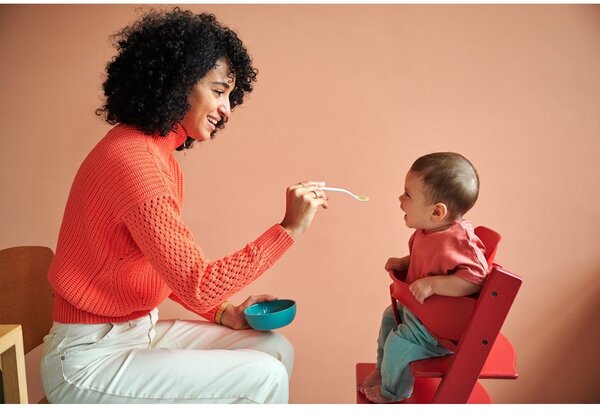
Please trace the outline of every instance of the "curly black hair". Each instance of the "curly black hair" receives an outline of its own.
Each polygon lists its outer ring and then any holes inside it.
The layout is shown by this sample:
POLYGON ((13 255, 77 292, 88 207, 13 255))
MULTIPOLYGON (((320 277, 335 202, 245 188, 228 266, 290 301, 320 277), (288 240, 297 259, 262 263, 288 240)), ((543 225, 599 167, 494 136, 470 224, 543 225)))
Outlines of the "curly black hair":
MULTIPOLYGON (((181 121, 190 108, 187 99, 195 84, 215 66, 218 60, 224 57, 229 59, 232 73, 236 78, 235 86, 230 95, 231 109, 243 103, 244 95, 251 92, 258 73, 245 47, 235 32, 219 23, 213 14, 196 14, 176 7, 169 11, 151 10, 136 22, 113 35, 118 53, 106 66, 107 77, 103 84, 105 104, 95 112, 110 124, 124 123, 135 126, 146 133, 163 136, 176 129, 176 124, 181 121)), ((182 150, 192 146, 193 139, 189 137, 177 150, 182 150)), ((222 119, 217 125, 218 130, 224 128, 226 120, 222 119)))

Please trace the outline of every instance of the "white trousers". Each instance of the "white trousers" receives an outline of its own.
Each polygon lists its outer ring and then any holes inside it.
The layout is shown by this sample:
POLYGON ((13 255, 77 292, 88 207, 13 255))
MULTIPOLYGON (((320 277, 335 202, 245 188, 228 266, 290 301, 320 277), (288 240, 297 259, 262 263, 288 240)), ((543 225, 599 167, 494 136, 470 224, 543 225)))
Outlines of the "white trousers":
POLYGON ((158 310, 154 309, 148 316, 124 323, 92 324, 68 324, 54 323, 52 329, 44 339, 44 349, 41 364, 41 378, 49 403, 287 403, 289 378, 292 370, 294 354, 293 347, 285 337, 276 333, 251 330, 234 330, 204 321, 182 321, 178 320, 158 321, 158 310))

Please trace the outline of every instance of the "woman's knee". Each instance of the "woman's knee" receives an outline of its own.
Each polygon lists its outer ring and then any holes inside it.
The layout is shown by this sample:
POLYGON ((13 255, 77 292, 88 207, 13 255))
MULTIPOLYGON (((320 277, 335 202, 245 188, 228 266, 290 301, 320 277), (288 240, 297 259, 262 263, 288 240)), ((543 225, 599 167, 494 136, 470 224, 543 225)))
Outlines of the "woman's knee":
POLYGON ((264 353, 256 359, 256 364, 252 368, 252 377, 253 385, 256 390, 253 399, 260 403, 287 403, 289 395, 289 374, 287 368, 282 362, 271 356, 264 353))
POLYGON ((282 382, 288 382, 289 380, 288 374, 286 368, 282 362, 272 357, 264 357, 260 362, 260 369, 264 374, 265 376, 270 377, 273 381, 282 382))
POLYGON ((264 338, 264 346, 263 350, 281 362, 287 372, 288 377, 291 377, 294 361, 294 348, 290 341, 284 336, 278 333, 268 332, 264 338))

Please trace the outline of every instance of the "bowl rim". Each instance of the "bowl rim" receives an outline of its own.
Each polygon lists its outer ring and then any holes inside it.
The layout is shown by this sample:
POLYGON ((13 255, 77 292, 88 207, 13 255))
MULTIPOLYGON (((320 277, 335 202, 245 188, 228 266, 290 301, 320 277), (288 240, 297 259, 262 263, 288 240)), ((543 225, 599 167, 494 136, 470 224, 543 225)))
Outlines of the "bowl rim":
POLYGON ((296 306, 296 301, 291 299, 277 299, 271 301, 259 302, 245 308, 243 312, 244 312, 244 315, 251 316, 263 316, 268 315, 277 314, 284 311, 287 311, 296 306), (291 305, 277 311, 267 313, 257 314, 250 314, 246 311, 255 306, 262 305, 266 303, 271 303, 276 301, 289 302, 291 305))

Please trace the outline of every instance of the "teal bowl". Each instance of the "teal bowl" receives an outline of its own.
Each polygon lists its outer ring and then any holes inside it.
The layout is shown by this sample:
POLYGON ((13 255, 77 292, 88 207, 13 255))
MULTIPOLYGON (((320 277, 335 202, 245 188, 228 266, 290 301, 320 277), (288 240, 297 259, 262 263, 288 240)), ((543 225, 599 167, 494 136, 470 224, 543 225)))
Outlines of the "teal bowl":
POLYGON ((271 330, 283 327, 289 324, 294 320, 296 313, 296 305, 295 301, 288 299, 279 299, 277 300, 257 303, 248 307, 243 311, 249 326, 256 330, 271 330))

